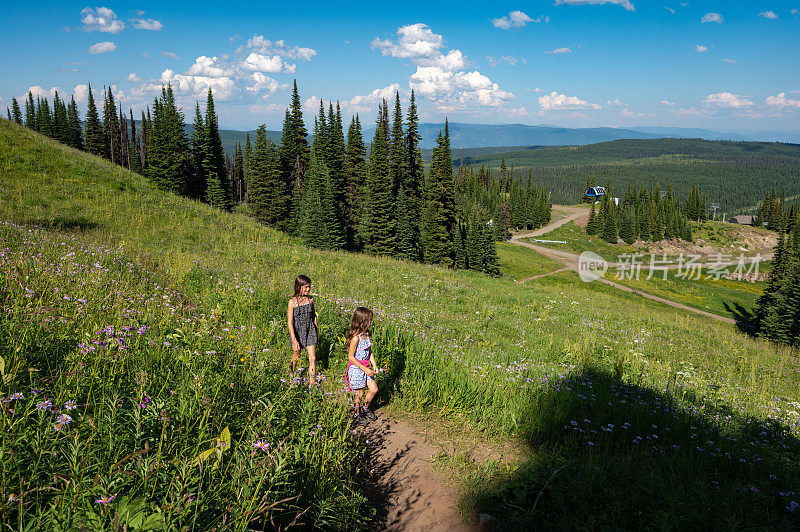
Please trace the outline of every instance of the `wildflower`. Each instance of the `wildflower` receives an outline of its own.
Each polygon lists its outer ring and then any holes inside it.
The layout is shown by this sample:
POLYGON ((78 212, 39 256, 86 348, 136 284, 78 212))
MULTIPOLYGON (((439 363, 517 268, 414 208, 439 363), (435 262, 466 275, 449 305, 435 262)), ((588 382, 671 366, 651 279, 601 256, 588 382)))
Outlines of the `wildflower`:
POLYGON ((20 500, 19 497, 16 496, 15 493, 11 493, 8 498, 7 503, 9 503, 16 502, 20 500))
POLYGON ((101 504, 105 505, 111 502, 116 496, 117 495, 113 495, 109 496, 104 496, 99 499, 95 500, 95 504, 101 504))
POLYGON ((37 403, 36 408, 40 410, 46 410, 52 407, 52 403, 50 400, 47 400, 37 403))
POLYGON ((57 431, 61 431, 66 425, 63 423, 59 422, 54 425, 54 430, 57 431))
POLYGON ((22 393, 16 392, 18 393, 15 393, 10 396, 10 400, 22 400, 24 399, 24 395, 22 393))
POLYGON ((33 387, 32 392, 34 395, 38 395, 38 394, 42 393, 42 390, 38 388, 34 388, 33 387))
POLYGON ((64 425, 68 425, 72 420, 71 416, 70 416, 66 414, 60 414, 57 418, 57 422, 62 424, 64 425))
POLYGON ((64 404, 64 408, 68 410, 72 410, 78 407, 75 401, 73 400, 69 400, 64 404))
POLYGON ((253 445, 255 448, 263 451, 267 451, 269 447, 270 444, 264 441, 264 440, 260 440, 256 442, 253 445))

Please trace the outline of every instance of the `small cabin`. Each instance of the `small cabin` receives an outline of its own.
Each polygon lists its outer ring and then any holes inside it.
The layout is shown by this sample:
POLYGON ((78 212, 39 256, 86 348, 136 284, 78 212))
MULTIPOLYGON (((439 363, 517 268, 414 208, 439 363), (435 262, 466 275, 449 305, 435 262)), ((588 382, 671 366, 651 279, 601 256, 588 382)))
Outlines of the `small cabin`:
POLYGON ((586 190, 585 194, 586 198, 594 202, 599 202, 606 193, 604 187, 598 186, 593 186, 595 187, 590 187, 586 190))

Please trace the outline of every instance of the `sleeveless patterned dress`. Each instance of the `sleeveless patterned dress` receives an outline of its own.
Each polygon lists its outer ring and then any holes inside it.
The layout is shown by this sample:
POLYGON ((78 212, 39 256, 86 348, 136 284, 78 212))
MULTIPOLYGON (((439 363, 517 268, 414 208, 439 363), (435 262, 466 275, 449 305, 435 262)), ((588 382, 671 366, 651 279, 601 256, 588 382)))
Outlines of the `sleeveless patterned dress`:
MULTIPOLYGON (((350 389, 354 390, 363 389, 366 385, 367 379, 375 379, 367 376, 365 372, 357 366, 353 365, 349 365, 346 374, 346 381, 348 382, 350 389)), ((371 353, 372 340, 369 338, 364 339, 359 337, 359 342, 354 356, 358 361, 363 361, 365 366, 369 366, 369 360, 371 353)))
POLYGON ((298 305, 293 308, 293 323, 295 336, 302 349, 308 346, 315 346, 318 339, 316 326, 314 322, 315 313, 313 299, 311 302, 303 305, 298 305))

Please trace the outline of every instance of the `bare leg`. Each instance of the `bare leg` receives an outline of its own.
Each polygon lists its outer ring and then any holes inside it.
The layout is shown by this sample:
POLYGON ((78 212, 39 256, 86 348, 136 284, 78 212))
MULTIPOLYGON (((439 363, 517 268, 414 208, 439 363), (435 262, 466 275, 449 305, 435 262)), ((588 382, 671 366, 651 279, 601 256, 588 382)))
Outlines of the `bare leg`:
POLYGON ((292 360, 291 358, 290 367, 290 377, 293 377, 297 370, 297 366, 299 361, 300 352, 302 351, 298 350, 297 351, 293 351, 292 360))
POLYGON ((316 376, 316 357, 315 353, 316 349, 316 346, 307 346, 309 362, 309 387, 313 386, 316 382, 315 378, 316 376))
POLYGON ((355 395, 354 401, 354 405, 357 412, 359 411, 363 396, 363 389, 359 389, 354 391, 355 395))
POLYGON ((372 379, 367 379, 368 393, 367 391, 366 398, 364 404, 368 408, 372 400, 378 391, 378 387, 376 382, 372 379))

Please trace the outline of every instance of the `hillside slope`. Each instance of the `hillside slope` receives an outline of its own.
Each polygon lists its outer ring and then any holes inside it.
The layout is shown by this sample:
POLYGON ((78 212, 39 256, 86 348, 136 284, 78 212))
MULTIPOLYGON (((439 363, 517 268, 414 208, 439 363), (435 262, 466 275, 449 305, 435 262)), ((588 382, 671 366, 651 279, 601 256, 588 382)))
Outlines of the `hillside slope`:
MULTIPOLYGON (((143 178, 0 119, 0 218, 14 223, 8 234, 38 225, 55 243, 65 229, 79 242, 118 251, 173 284, 204 315, 225 315, 227 353, 249 353, 260 339, 273 339, 268 350, 254 359, 275 372, 288 357, 282 305, 298 272, 314 279, 321 316, 321 365, 335 394, 344 362, 340 341, 346 317, 358 303, 376 310, 376 351, 382 368, 383 401, 392 400, 397 408, 466 423, 484 430, 489 438, 513 436, 525 442, 538 457, 510 471, 477 471, 481 488, 467 494, 466 506, 477 510, 501 508, 511 523, 526 516, 505 505, 505 493, 517 486, 520 499, 514 507, 529 508, 552 472, 568 463, 571 467, 538 503, 537 522, 570 526, 587 519, 609 526, 650 527, 666 514, 723 529, 727 518, 763 526, 784 527, 796 523, 783 507, 790 503, 771 495, 768 471, 775 470, 781 486, 796 485, 798 452, 795 402, 800 401, 800 370, 795 354, 744 335, 729 327, 593 284, 580 283, 574 276, 558 275, 520 286, 510 281, 390 259, 313 250, 242 215, 222 213, 206 205, 155 190, 143 178), (710 457, 692 449, 692 429, 700 425, 709 429, 700 436, 735 435, 742 443, 719 443, 732 458, 710 457), (639 454, 630 438, 600 429, 606 423, 627 424, 638 438, 657 434, 656 452, 639 454), (751 459, 749 420, 780 428, 757 440, 763 462, 751 459), (563 428, 582 419, 596 424, 579 434, 563 428), (671 463, 676 475, 666 480, 658 472, 671 463), (588 502, 587 493, 607 493, 607 497, 588 502), (748 453, 747 466, 737 465, 742 453, 748 453), (759 492, 745 491, 749 482, 759 492), (587 454, 587 440, 595 450, 587 454)), ((337 438, 332 424, 322 438, 337 438)))

